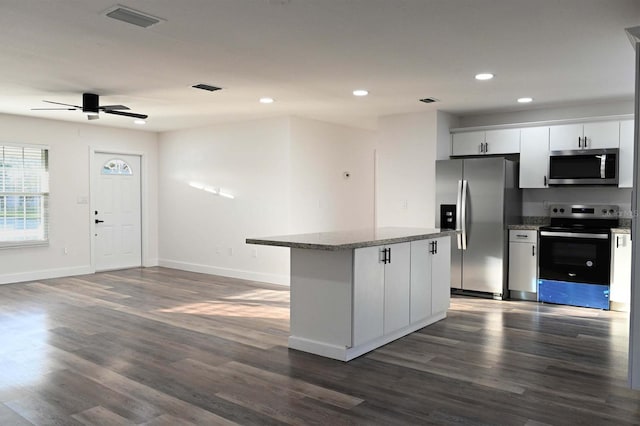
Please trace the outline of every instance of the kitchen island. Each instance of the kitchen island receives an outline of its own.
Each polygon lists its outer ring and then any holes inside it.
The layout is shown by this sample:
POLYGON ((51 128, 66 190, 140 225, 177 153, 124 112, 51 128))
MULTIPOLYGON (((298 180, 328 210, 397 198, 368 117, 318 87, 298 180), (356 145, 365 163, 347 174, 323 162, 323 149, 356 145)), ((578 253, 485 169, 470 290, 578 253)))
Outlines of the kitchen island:
POLYGON ((289 347, 295 349, 343 361, 347 361, 444 318, 449 307, 451 238, 457 231, 419 228, 393 228, 389 227, 340 232, 317 233, 248 239, 246 243, 287 247, 291 248, 291 290, 289 347))

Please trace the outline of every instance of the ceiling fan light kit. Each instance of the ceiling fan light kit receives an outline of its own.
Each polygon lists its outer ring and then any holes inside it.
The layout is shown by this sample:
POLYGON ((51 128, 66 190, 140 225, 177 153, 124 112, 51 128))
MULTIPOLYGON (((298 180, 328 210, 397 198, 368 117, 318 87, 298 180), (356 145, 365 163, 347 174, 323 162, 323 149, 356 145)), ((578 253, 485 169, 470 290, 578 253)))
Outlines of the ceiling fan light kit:
POLYGON ((141 120, 148 118, 148 115, 129 112, 125 112, 124 110, 129 110, 129 108, 123 105, 106 105, 100 106, 99 101, 99 95, 91 93, 83 93, 82 98, 82 106, 74 105, 51 101, 44 100, 43 102, 64 106, 67 108, 35 108, 31 110, 81 110, 86 115, 88 120, 95 120, 99 118, 99 113, 103 112, 107 114, 117 115, 129 117, 141 120))

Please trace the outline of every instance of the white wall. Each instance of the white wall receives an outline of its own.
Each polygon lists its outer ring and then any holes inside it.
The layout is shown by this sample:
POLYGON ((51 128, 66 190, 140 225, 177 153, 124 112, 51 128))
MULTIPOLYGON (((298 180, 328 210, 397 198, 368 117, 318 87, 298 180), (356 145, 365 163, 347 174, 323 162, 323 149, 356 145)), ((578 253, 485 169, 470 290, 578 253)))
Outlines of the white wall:
POLYGON ((451 138, 450 129, 455 128, 459 126, 459 120, 457 116, 441 111, 437 111, 436 121, 437 131, 437 147, 436 160, 449 159, 451 151, 451 138))
POLYGON ((290 225, 289 232, 296 233, 331 231, 372 227, 374 223, 374 160, 375 132, 295 117, 291 121, 291 176, 290 225), (344 177, 345 172, 349 173, 349 178, 344 177))
POLYGON ((380 118, 377 139, 377 191, 376 195, 377 225, 381 227, 390 226, 423 227, 433 227, 435 222, 435 161, 437 157, 437 110, 424 113, 393 115, 380 118))
POLYGON ((81 124, 8 115, 0 115, 0 144, 22 143, 46 145, 50 147, 49 156, 50 186, 49 234, 50 244, 46 247, 30 247, 0 250, 0 283, 7 283, 87 273, 91 273, 91 219, 90 204, 78 204, 78 197, 90 197, 89 181, 90 148, 137 153, 143 155, 146 172, 142 179, 147 183, 143 197, 143 224, 145 236, 143 248, 143 265, 148 266, 155 265, 157 260, 157 188, 156 184, 157 168, 157 138, 156 133, 108 128, 90 124, 81 124), (63 253, 66 247, 68 254, 63 253))
POLYGON ((160 135, 159 168, 162 172, 159 177, 160 265, 194 271, 270 282, 287 283, 289 271, 289 250, 285 248, 246 245, 245 238, 287 234, 289 219, 289 119, 283 118, 219 125, 203 128, 169 132, 160 135), (225 198, 189 186, 190 181, 222 189, 234 195, 234 199, 225 198), (252 257, 255 249, 258 257, 252 257))

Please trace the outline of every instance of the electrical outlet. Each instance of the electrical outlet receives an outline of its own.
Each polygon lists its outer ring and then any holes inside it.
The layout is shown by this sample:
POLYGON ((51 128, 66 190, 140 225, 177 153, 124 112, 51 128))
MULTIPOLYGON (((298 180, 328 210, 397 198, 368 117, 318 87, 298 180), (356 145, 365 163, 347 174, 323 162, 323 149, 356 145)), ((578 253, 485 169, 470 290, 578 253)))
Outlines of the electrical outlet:
POLYGON ((403 210, 407 210, 408 208, 408 200, 403 200, 402 204, 402 208, 403 210))
POLYGON ((64 247, 63 249, 63 253, 64 255, 68 255, 69 251, 67 247, 64 247))
POLYGON ((220 247, 216 247, 215 251, 216 253, 216 255, 220 255, 221 253, 221 249, 220 247))
POLYGON ((252 252, 251 253, 253 258, 257 258, 258 256, 258 252, 257 248, 252 248, 252 252))
POLYGON ((233 248, 228 248, 228 254, 229 256, 233 256, 233 250, 234 252, 233 248))

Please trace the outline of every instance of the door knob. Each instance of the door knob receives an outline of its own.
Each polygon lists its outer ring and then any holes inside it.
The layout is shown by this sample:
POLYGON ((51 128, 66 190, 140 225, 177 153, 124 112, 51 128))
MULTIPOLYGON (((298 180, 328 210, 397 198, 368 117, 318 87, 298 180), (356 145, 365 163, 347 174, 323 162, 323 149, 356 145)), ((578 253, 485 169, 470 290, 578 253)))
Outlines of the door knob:
POLYGON ((105 221, 101 220, 95 219, 95 224, 102 223, 105 221))

